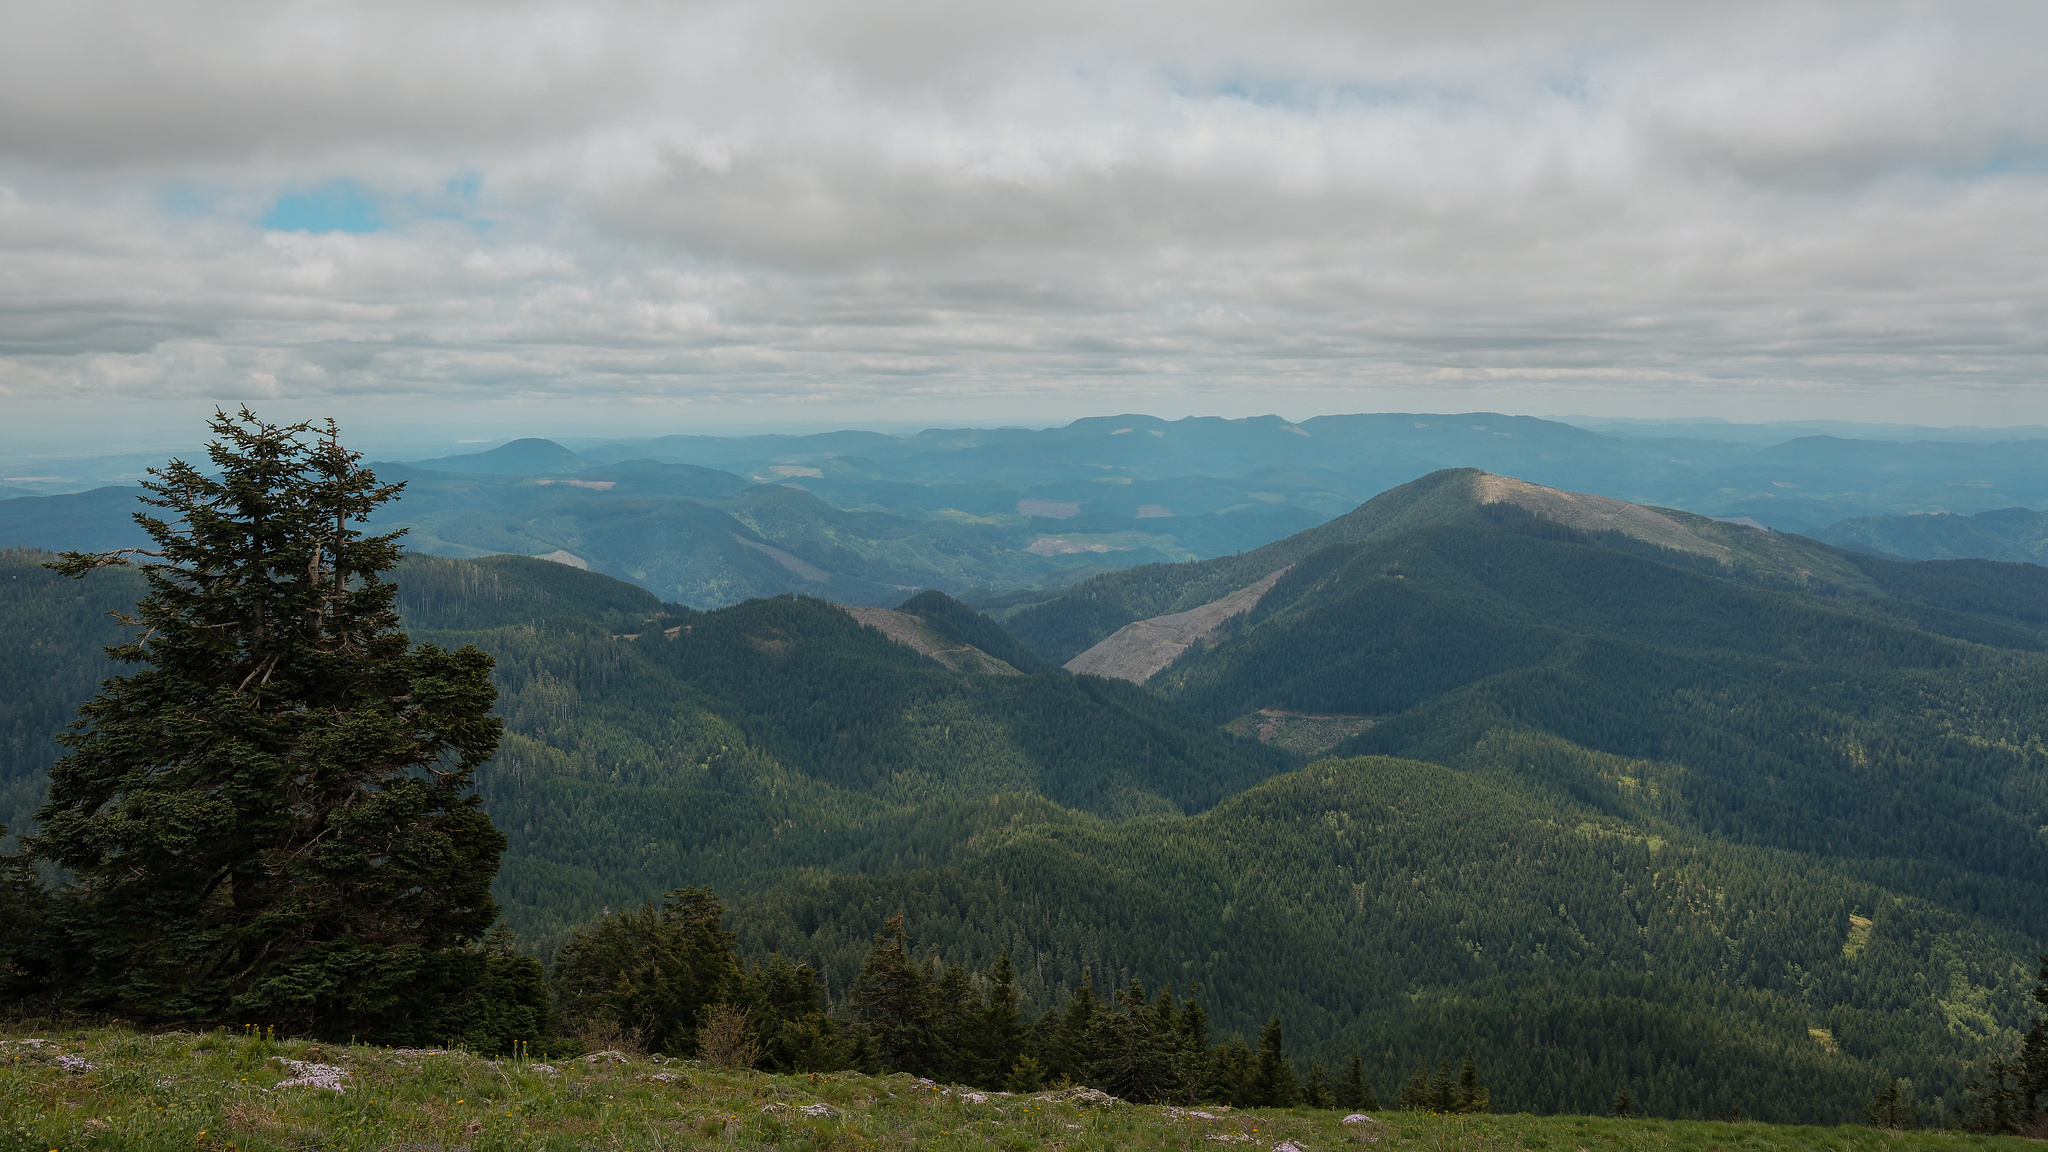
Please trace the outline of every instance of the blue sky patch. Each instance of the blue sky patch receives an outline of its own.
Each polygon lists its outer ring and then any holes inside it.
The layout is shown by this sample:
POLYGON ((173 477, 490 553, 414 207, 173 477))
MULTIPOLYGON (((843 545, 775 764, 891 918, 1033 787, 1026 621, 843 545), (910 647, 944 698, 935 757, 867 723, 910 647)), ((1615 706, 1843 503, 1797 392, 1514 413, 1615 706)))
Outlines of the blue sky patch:
POLYGON ((288 231, 364 233, 378 231, 385 226, 380 208, 351 182, 341 181, 311 191, 282 195, 261 222, 265 229, 288 231))

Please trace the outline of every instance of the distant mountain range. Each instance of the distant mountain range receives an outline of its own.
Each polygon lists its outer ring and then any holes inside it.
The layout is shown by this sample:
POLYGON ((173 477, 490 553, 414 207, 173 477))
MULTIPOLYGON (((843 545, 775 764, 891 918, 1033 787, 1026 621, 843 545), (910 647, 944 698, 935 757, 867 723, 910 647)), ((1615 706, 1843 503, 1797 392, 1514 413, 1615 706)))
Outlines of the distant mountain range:
MULTIPOLYGON (((1342 515, 1372 495, 1444 467, 1472 467, 1558 490, 1602 492, 1637 503, 1799 533, 1869 553, 1910 558, 2037 559, 2048 535, 2032 508, 2048 505, 2048 440, 1862 440, 1811 434, 1762 444, 1721 426, 1612 424, 1610 433, 1535 418, 1469 413, 1330 416, 1310 420, 1102 417, 1051 429, 947 429, 902 436, 852 431, 803 436, 672 436, 570 447, 548 439, 520 439, 480 453, 377 465, 382 475, 407 482, 406 495, 380 522, 408 528, 413 551, 459 557, 505 554, 544 556, 634 582, 667 601, 707 608, 793 590, 854 604, 888 605, 921 587, 982 596, 1000 589, 1054 589, 1109 570, 1246 553, 1342 515)), ((0 544, 61 549, 140 543, 126 517, 134 488, 0 498, 0 544)))

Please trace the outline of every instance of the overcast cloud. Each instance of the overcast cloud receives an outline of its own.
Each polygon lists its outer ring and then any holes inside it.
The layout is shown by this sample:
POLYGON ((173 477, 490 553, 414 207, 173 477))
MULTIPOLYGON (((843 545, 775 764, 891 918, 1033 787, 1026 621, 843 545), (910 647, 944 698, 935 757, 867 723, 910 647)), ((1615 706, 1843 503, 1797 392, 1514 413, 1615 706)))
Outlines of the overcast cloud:
POLYGON ((100 3, 8 4, 0 52, 0 393, 22 426, 127 412, 156 418, 247 397, 274 411, 671 429, 686 421, 1049 420, 1108 410, 1287 414, 1410 408, 2003 423, 2048 421, 2048 102, 2041 90, 2048 7, 2037 3, 1330 3, 965 5, 954 3, 100 3))

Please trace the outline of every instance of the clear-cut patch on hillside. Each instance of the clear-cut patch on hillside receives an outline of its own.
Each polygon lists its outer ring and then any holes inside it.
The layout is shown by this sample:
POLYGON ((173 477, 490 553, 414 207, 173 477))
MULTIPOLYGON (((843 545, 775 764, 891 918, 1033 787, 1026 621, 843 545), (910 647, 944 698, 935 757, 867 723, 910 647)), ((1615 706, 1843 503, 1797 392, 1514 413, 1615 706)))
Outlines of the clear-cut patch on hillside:
POLYGON ((1017 512, 1022 515, 1035 518, 1066 519, 1077 516, 1081 506, 1075 502, 1056 501, 1039 498, 1025 498, 1018 501, 1015 506, 1017 512))
POLYGON ((760 542, 749 540, 734 533, 731 538, 741 545, 761 552, 769 556, 786 569, 809 581, 824 582, 831 580, 831 574, 782 550, 760 542))
POLYGON ((1371 727, 1377 721, 1376 717, 1357 715, 1320 715, 1292 712, 1276 708, 1267 708, 1235 718, 1223 727, 1232 734, 1258 740, 1304 756, 1312 756, 1325 751, 1371 727))
POLYGON ((1511 504, 1541 517, 1585 532, 1616 532, 1663 547, 1725 560, 1731 551, 1727 546, 1701 538, 1683 525, 1653 509, 1605 496, 1560 491, 1504 476, 1482 474, 1474 478, 1475 494, 1482 504, 1511 504))
POLYGON ((935 632, 918 619, 905 613, 876 607, 842 606, 845 611, 863 625, 874 628, 890 638, 955 671, 996 675, 1022 675, 1016 668, 971 646, 959 644, 935 632))
POLYGON ((1071 555, 1092 552, 1107 552, 1111 550, 1107 544, 1096 542, 1083 542, 1051 537, 1039 537, 1023 550, 1038 556, 1071 555))
POLYGON ((1170 664, 1195 643, 1212 638, 1227 619, 1250 611, 1289 569, 1283 568, 1248 586, 1219 599, 1190 610, 1133 622, 1064 664, 1069 672, 1123 679, 1142 684, 1170 664))

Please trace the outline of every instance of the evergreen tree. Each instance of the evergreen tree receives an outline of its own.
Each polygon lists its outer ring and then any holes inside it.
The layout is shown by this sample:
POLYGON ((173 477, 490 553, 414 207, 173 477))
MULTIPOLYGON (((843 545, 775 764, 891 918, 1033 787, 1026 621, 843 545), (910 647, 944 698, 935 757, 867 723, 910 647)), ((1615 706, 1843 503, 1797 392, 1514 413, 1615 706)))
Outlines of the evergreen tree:
POLYGON ((506 842, 471 792, 471 773, 498 748, 490 658, 478 650, 410 646, 394 607, 395 586, 380 578, 399 561, 398 533, 366 536, 360 525, 401 488, 380 483, 339 440, 333 424, 266 425, 246 410, 211 420, 214 479, 181 459, 151 473, 145 502, 164 513, 135 517, 156 547, 64 556, 56 569, 75 577, 143 555, 147 594, 123 623, 145 631, 108 654, 141 670, 107 680, 67 734, 27 856, 71 874, 51 921, 64 946, 62 991, 72 1004, 154 1021, 262 1019, 303 1034, 405 1039, 463 993, 464 952, 498 916, 489 889, 506 842))
POLYGON ((884 1071, 879 1050, 874 1038, 872 1030, 863 1025, 856 1023, 848 1029, 849 1039, 845 1067, 870 1075, 878 1075, 884 1071))
POLYGON ((1474 1054, 1469 1048, 1462 1063, 1454 1104, 1454 1110, 1463 1113, 1485 1113, 1490 1111, 1490 1093, 1479 1081, 1474 1054))
POLYGON ((1291 1107, 1300 1102, 1300 1090, 1291 1064, 1285 1054, 1282 1026, 1278 1018, 1273 1016, 1262 1030, 1251 1092, 1257 1106, 1276 1107, 1291 1107))
POLYGON ((795 965, 777 952, 764 964, 746 974, 744 998, 752 1015, 771 1021, 796 1019, 821 1010, 820 991, 817 976, 808 965, 795 965))
POLYGON ((2015 1134, 2031 1118, 2032 1112, 2022 1080, 2024 1065, 2022 1061, 1994 1055, 1988 1062, 1985 1077, 1972 1079, 1966 1087, 1975 1097, 1964 1114, 1962 1126, 1969 1131, 1985 1134, 2015 1134))
POLYGON ((1441 1061, 1435 1077, 1430 1083, 1429 1094, 1430 1110, 1443 1113, 1451 1113, 1459 1110, 1456 1082, 1452 1078, 1448 1061, 1441 1061))
POLYGON ((1898 1078, 1889 1079, 1887 1086, 1879 1091, 1865 1109, 1866 1121, 1874 1127, 1891 1129, 1897 1131, 1909 1130, 1917 1126, 1917 1110, 1902 1090, 1898 1078))
POLYGON ((1063 1025, 1063 1012, 1058 1004, 1050 1006, 1038 1017, 1023 1028, 1023 1051, 1035 1057, 1038 1063, 1044 1079, 1048 1080, 1057 1074, 1053 1066, 1057 1038, 1063 1025))
POLYGON ((1403 1111, 1418 1112, 1435 1110, 1435 1100, 1429 1080, 1426 1063, 1419 1065, 1400 1089, 1397 1099, 1397 1108, 1403 1111))
POLYGON ((849 1037, 842 1023, 825 1012, 817 974, 806 964, 792 964, 780 954, 771 955, 767 963, 745 975, 741 1000, 748 1006, 750 1022, 768 1067, 785 1072, 823 1072, 855 1066, 849 1037))
POLYGON ((1264 1099, 1258 1094, 1256 1059, 1252 1051, 1240 1036, 1232 1036, 1229 1040, 1217 1046, 1213 1052, 1205 1095, 1208 1099, 1238 1107, 1258 1106, 1264 1099))
POLYGON ((1019 1094, 1034 1092, 1043 1086, 1045 1079, 1045 1068, 1038 1059, 1030 1055, 1023 1055, 1018 1058, 1001 1082, 1003 1090, 1019 1094))
POLYGON ((1372 1088, 1364 1079, 1362 1055, 1355 1050, 1347 1061, 1343 1075, 1335 1090, 1336 1105, 1341 1108, 1376 1112, 1381 1106, 1372 1088))
POLYGON ((553 973, 558 999, 566 1016, 575 1023, 606 1021, 621 1028, 655 1051, 684 1056, 694 1051, 697 1033, 711 1007, 745 999, 745 980, 734 954, 735 936, 722 928, 723 906, 710 889, 686 888, 669 892, 659 910, 649 901, 636 910, 606 915, 573 934, 557 955, 553 973))
POLYGON ((1210 1046, 1210 1032, 1208 1015, 1197 1000, 1191 995, 1186 1001, 1178 1015, 1178 1030, 1182 1045, 1206 1053, 1210 1046))
POLYGON ((1311 1063, 1309 1076, 1303 1088, 1302 1099, 1307 1106, 1320 1109, 1330 1109, 1338 1106, 1336 1098, 1327 1068, 1320 1061, 1311 1063))
POLYGON ((1062 1077, 1074 1083, 1084 1083, 1091 1074, 1095 1059, 1093 1036, 1095 1017, 1100 1010, 1092 985, 1085 982, 1070 997, 1044 1050, 1049 1072, 1056 1077, 1062 1077))
POLYGON ((1146 1104, 1166 1098, 1172 1087, 1174 1034, 1159 1031, 1156 1010, 1149 1004, 1143 984, 1135 980, 1129 988, 1116 994, 1114 1009, 1095 1011, 1091 1039, 1094 1061, 1089 1082, 1122 1099, 1146 1104))
POLYGON ((1634 1117, 1636 1104, 1633 1096, 1625 1085, 1617 1091, 1610 1109, 1610 1115, 1616 1118, 1630 1119, 1634 1117))
POLYGON ((1174 1075, 1177 1097, 1182 1103, 1192 1105, 1212 1094, 1210 1071, 1211 1059, 1208 1018, 1200 1004, 1190 997, 1177 1015, 1176 1032, 1177 1045, 1174 1058, 1174 1075))
MULTIPOLYGON (((22 856, 0 857, 0 1003, 27 998, 46 988, 51 974, 45 932, 50 899, 46 890, 37 882, 33 862, 22 856)), ((8 829, 0 824, 0 840, 4 840, 8 829)))
POLYGON ((1170 987, 1161 990, 1151 1007, 1150 1027, 1158 1042, 1169 1054, 1177 1047, 1180 1035, 1179 1011, 1170 987))
POLYGON ((890 1070, 924 1076, 931 1070, 936 1056, 932 1024, 932 980, 926 971, 913 962, 902 915, 888 918, 882 932, 877 934, 852 991, 851 1002, 856 1018, 872 1036, 882 1065, 890 1070))
POLYGON ((459 992, 411 1031, 416 1035, 450 1037, 468 1051, 491 1054, 512 1052, 515 1043, 544 1038, 554 1033, 545 969, 537 958, 518 952, 513 931, 501 923, 477 946, 467 950, 453 967, 459 992))
POLYGON ((1024 1029, 1015 972, 1009 953, 1005 950, 991 966, 987 974, 984 1005, 975 1035, 975 1056, 978 1067, 977 1082, 991 1088, 1002 1087, 1023 1054, 1024 1029))
POLYGON ((966 970, 957 964, 940 968, 935 957, 932 965, 935 972, 928 985, 930 1010, 928 1032, 930 1049, 925 1074, 949 1083, 981 1082, 982 1068, 978 1051, 979 1035, 984 1009, 966 970))

